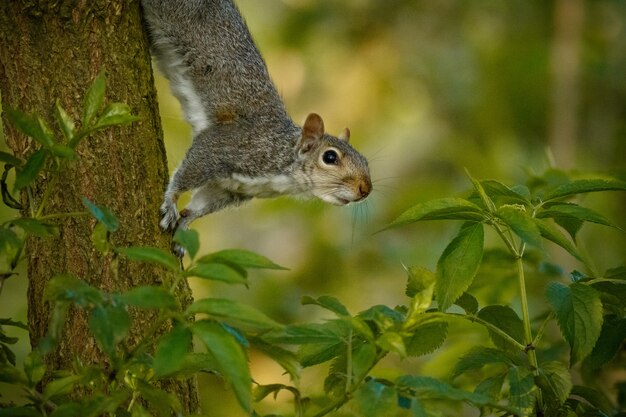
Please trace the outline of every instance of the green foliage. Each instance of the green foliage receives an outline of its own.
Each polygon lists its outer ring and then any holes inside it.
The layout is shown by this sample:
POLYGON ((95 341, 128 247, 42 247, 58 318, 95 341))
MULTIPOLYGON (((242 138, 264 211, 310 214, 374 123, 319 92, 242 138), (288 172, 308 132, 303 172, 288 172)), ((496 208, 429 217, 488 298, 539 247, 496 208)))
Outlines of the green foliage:
MULTIPOLYGON (((27 328, 23 323, 0 318, 0 382, 17 386, 25 392, 26 406, 0 408, 0 415, 24 416, 181 415, 180 399, 160 387, 163 380, 212 373, 227 383, 245 414, 259 416, 257 402, 285 391, 290 396, 295 416, 318 417, 330 415, 347 404, 362 416, 408 415, 419 416, 442 415, 448 407, 466 403, 481 410, 482 415, 557 416, 618 415, 619 406, 589 385, 573 385, 574 364, 585 372, 596 372, 612 363, 626 337, 625 298, 621 296, 626 278, 624 267, 607 270, 601 277, 594 273, 577 240, 581 227, 586 223, 615 227, 606 217, 571 200, 577 194, 626 189, 624 182, 606 179, 568 179, 564 173, 557 182, 538 180, 511 187, 494 180, 469 179, 473 187, 466 197, 443 198, 418 204, 402 213, 386 229, 428 220, 462 220, 459 231, 444 248, 434 272, 419 266, 406 266, 407 280, 404 303, 393 307, 378 304, 355 314, 336 296, 301 297, 304 308, 321 310, 332 317, 322 322, 283 324, 258 309, 228 298, 210 297, 196 300, 184 310, 173 295, 181 280, 193 278, 249 286, 249 269, 286 270, 262 255, 236 248, 201 255, 198 232, 178 230, 172 239, 190 255, 184 262, 164 250, 151 247, 118 247, 109 238, 122 227, 113 212, 83 197, 86 213, 44 214, 45 200, 36 205, 29 201, 30 217, 10 220, 0 226, 0 259, 7 261, 0 279, 8 279, 21 255, 26 237, 43 239, 58 235, 55 217, 88 214, 98 221, 92 232, 93 247, 115 263, 121 256, 130 262, 147 262, 163 270, 162 284, 108 292, 90 284, 87 278, 64 273, 55 275, 46 286, 45 299, 53 305, 48 334, 20 365, 11 349, 17 339, 6 334, 4 327, 27 328), (489 336, 491 346, 468 345, 453 366, 449 381, 401 372, 386 372, 378 365, 386 356, 396 356, 407 362, 440 349, 457 322, 478 324, 489 336), (76 360, 69 370, 48 369, 44 358, 60 342, 69 308, 82 309, 86 314, 89 329, 106 363, 83 364, 76 360), (499 262, 519 288, 514 303, 486 304, 476 291, 475 282, 491 262, 499 262), (558 274, 549 274, 543 258, 547 239, 582 262, 585 273, 572 273, 572 282, 564 283, 558 274), (284 369, 294 383, 255 385, 249 364, 251 349, 271 359, 284 369), (318 367, 326 372, 321 395, 301 380, 301 368, 318 367), (531 313, 526 293, 527 281, 545 287, 546 302, 531 313), (153 322, 130 341, 136 315, 148 310, 157 313, 153 322), (485 230, 492 230, 503 242, 496 252, 485 248, 485 230), (546 337, 546 329, 555 320, 563 337, 546 337), (569 358, 559 347, 569 345, 569 358)), ((58 172, 75 159, 74 149, 90 132, 136 120, 124 103, 104 104, 105 80, 101 73, 87 92, 80 131, 57 101, 54 114, 63 138, 59 141, 42 119, 12 110, 8 117, 21 132, 29 135, 41 146, 25 161, 0 152, 6 170, 16 169, 16 190, 29 190, 44 169, 58 172)), ((20 203, 9 193, 3 176, 3 199, 10 207, 20 203)))

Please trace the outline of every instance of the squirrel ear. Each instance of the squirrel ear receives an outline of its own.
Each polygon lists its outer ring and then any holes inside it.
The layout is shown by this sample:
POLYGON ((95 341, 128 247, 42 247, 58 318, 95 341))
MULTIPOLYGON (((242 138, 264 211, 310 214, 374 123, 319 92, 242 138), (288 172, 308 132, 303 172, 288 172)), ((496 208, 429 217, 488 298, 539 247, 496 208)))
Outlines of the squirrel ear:
POLYGON ((343 140, 341 141, 349 142, 350 136, 350 130, 346 127, 341 133, 340 135, 339 133, 338 139, 343 140))
POLYGON ((309 139, 318 139, 322 137, 324 133, 324 124, 322 118, 318 114, 314 113, 310 113, 307 117, 304 123, 302 130, 302 137, 309 139))

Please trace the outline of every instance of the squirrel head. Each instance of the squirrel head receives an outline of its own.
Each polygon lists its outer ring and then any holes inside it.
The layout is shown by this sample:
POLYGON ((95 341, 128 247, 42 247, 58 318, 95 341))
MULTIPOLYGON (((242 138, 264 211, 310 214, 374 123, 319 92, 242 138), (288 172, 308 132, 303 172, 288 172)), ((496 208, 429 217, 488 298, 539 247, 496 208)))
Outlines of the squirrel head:
POLYGON ((307 179, 312 185, 312 194, 326 202, 337 205, 343 205, 364 200, 372 192, 372 187, 367 160, 349 144, 350 132, 346 127, 338 137, 325 134, 323 120, 318 114, 312 113, 307 116, 302 128, 302 132, 297 145, 298 158, 301 163, 307 179))

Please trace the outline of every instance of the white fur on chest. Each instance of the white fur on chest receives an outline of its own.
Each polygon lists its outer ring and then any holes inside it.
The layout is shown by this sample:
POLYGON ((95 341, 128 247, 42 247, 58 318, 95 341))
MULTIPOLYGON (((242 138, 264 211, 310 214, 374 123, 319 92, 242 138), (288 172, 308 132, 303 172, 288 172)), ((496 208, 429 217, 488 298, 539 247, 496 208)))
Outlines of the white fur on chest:
POLYGON ((249 177, 238 174, 233 174, 231 178, 220 180, 221 186, 230 191, 258 198, 269 198, 289 194, 304 194, 308 191, 300 184, 291 177, 286 175, 278 175, 255 177, 249 177))

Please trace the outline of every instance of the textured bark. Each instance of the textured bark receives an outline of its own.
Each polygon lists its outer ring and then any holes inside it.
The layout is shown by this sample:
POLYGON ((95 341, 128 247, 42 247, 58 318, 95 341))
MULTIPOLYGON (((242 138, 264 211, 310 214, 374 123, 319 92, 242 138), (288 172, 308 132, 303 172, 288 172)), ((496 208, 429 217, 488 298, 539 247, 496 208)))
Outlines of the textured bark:
MULTIPOLYGON (((79 159, 64 173, 51 196, 45 213, 84 211, 79 197, 85 196, 99 205, 109 207, 120 219, 120 230, 112 236, 117 246, 155 246, 168 249, 171 238, 158 229, 159 206, 168 173, 146 35, 142 28, 139 2, 126 0, 12 0, 0 2, 0 89, 3 106, 41 115, 53 127, 53 106, 56 98, 75 120, 80 119, 85 91, 100 70, 105 69, 107 77, 106 102, 125 101, 142 120, 129 126, 111 128, 87 138, 78 148, 79 159)), ((95 221, 86 217, 59 220, 60 238, 44 240, 32 238, 27 245, 28 277, 28 319, 31 330, 31 342, 35 347, 47 331, 51 307, 43 300, 43 288, 55 274, 67 271, 104 290, 115 291, 144 284, 159 283, 164 271, 146 264, 129 263, 122 260, 117 264, 95 251, 89 238, 95 221)), ((94 340, 88 334, 85 317, 79 310, 72 310, 59 349, 48 361, 54 369, 67 368, 76 354, 86 363, 102 360, 94 340)), ((4 118, 6 142, 17 156, 27 157, 38 146, 11 127, 4 118)), ((196 388, 192 381, 172 383, 168 390, 177 393, 187 411, 195 411, 197 404, 196 388)), ((146 314, 135 317, 136 329, 144 329, 154 317, 146 314)), ((41 200, 45 178, 34 187, 34 201, 41 200)), ((183 305, 190 301, 190 290, 186 287, 180 290, 183 305)))

